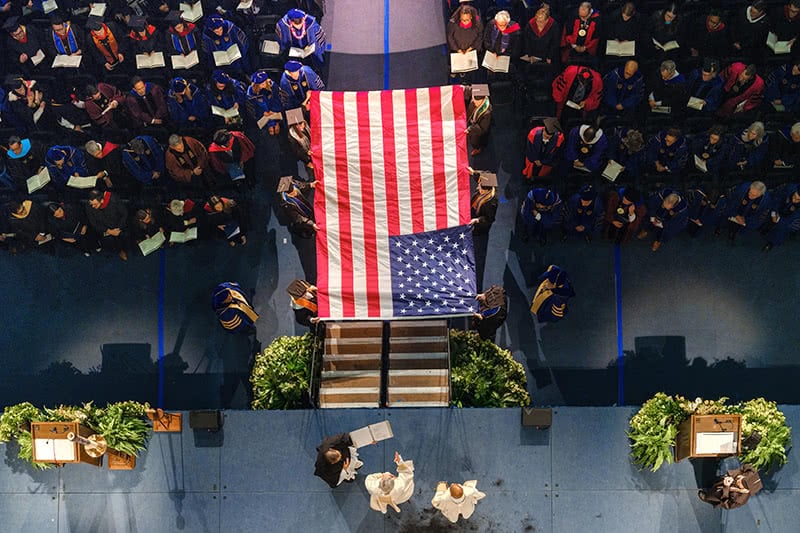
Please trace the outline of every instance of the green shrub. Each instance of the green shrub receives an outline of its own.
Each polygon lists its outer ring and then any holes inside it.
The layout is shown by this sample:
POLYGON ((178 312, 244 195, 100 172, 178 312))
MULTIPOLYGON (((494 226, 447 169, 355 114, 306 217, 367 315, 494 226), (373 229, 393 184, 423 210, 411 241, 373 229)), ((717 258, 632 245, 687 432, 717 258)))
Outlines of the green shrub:
POLYGON ((526 388, 526 376, 524 366, 513 359, 512 354, 507 350, 501 348, 489 340, 481 340, 477 333, 457 330, 450 330, 450 352, 451 362, 452 404, 459 407, 497 407, 526 406, 530 405, 530 397, 526 388))
POLYGON ((30 431, 30 422, 67 422, 78 421, 97 434, 102 435, 110 448, 134 455, 146 447, 146 441, 150 431, 150 426, 145 419, 145 412, 149 404, 127 401, 109 404, 104 408, 98 408, 91 402, 79 407, 73 406, 59 406, 55 408, 38 408, 27 402, 5 408, 0 418, 0 442, 18 441, 19 449, 18 457, 31 463, 34 467, 42 469, 50 468, 55 465, 49 463, 41 463, 33 461, 32 437, 30 431))
POLYGON ((791 445, 791 428, 787 425, 784 414, 779 411, 775 402, 768 401, 763 398, 757 398, 736 406, 734 410, 742 414, 742 431, 743 439, 747 438, 756 430, 761 436, 761 440, 753 449, 744 449, 739 457, 742 463, 750 463, 757 469, 771 470, 784 465, 787 461, 786 451, 791 445))
POLYGON ((253 389, 252 409, 293 409, 302 408, 304 393, 309 389, 311 360, 315 342, 319 342, 310 332, 302 336, 290 336, 278 337, 261 353, 256 356, 250 379, 253 389))

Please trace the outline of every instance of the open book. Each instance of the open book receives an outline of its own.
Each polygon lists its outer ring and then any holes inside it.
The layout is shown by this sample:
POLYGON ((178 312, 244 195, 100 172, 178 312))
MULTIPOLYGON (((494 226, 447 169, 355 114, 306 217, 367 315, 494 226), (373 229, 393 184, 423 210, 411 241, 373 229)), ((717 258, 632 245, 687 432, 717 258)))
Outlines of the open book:
POLYGON ((179 55, 181 54, 171 56, 172 68, 175 69, 187 69, 191 68, 195 66, 199 63, 199 59, 197 50, 194 50, 188 54, 184 55, 179 55))
POLYGON ((580 110, 583 108, 578 104, 571 100, 567 100, 565 104, 568 107, 576 110, 580 110))
POLYGON ((158 249, 163 245, 166 240, 164 234, 160 231, 159 231, 147 239, 144 240, 139 243, 139 247, 143 255, 146 256, 158 249))
POLYGON ((526 62, 533 64, 545 61, 541 58, 536 56, 532 56, 524 55, 519 58, 523 61, 526 62))
POLYGON ((51 68, 77 68, 81 65, 82 56, 80 55, 73 56, 71 55, 60 54, 55 57, 51 68))
POLYGON ((282 114, 277 112, 271 112, 266 115, 262 115, 257 121, 257 125, 259 129, 263 129, 267 125, 270 120, 279 120, 282 118, 282 114))
POLYGON ((464 54, 458 53, 450 53, 451 67, 451 73, 463 73, 473 71, 478 69, 478 60, 477 51, 473 50, 464 54))
POLYGON ((163 52, 154 52, 151 54, 136 54, 136 61, 137 69, 158 68, 166 67, 163 52))
POLYGON ((487 51, 484 56, 482 66, 490 71, 495 72, 508 73, 510 64, 510 56, 503 55, 499 56, 489 51, 487 51))
POLYGON ((38 66, 45 58, 45 55, 42 49, 38 49, 36 53, 32 56, 29 57, 29 59, 34 66, 38 66))
POLYGON ((316 43, 312 43, 307 46, 303 48, 290 47, 288 56, 291 58, 296 58, 301 59, 305 58, 314 53, 316 49, 316 43))
POLYGON ((626 168, 620 164, 613 159, 608 161, 606 168, 603 171, 601 175, 610 181, 614 182, 622 171, 626 168))
POLYGON ((227 109, 217 106, 211 105, 212 114, 225 118, 234 118, 240 116, 237 108, 231 108, 227 109))
POLYGON ((680 45, 674 40, 668 42, 663 44, 658 41, 653 37, 652 41, 656 47, 666 52, 676 49, 680 48, 680 45))
POLYGON ((192 227, 182 232, 176 232, 174 231, 170 233, 170 243, 184 243, 193 240, 197 240, 197 227, 192 227))
POLYGON ((358 448, 372 444, 373 442, 377 442, 391 438, 394 436, 389 420, 384 421, 369 425, 350 432, 350 436, 354 446, 358 448))
POLYGON ((776 54, 789 54, 791 51, 793 40, 789 41, 779 41, 776 34, 772 32, 769 32, 766 42, 767 46, 776 54))
POLYGON ((36 191, 41 189, 51 181, 50 175, 47 167, 43 167, 38 173, 34 175, 27 179, 27 183, 28 193, 31 194, 36 191))
POLYGON ((107 9, 107 3, 93 3, 92 7, 89 13, 89 16, 103 17, 107 9))
POLYGON ((216 66, 227 66, 242 58, 240 50, 237 44, 234 44, 224 51, 214 51, 213 56, 214 62, 216 66))
POLYGON ((698 111, 702 110, 705 105, 705 101, 702 99, 691 96, 687 103, 687 107, 698 110, 698 111))
POLYGON ((67 186, 80 189, 89 189, 95 187, 98 178, 95 176, 88 176, 84 177, 78 176, 71 176, 67 182, 67 186))
POLYGON ((240 10, 244 10, 249 9, 252 5, 253 4, 253 0, 241 0, 235 9, 240 10))
POLYGON ((663 114, 671 114, 671 107, 669 106, 657 105, 650 110, 654 113, 663 114))
POLYGON ((627 57, 635 56, 635 41, 627 41, 607 40, 606 55, 610 56, 627 57))
POLYGON ((265 39, 262 43, 261 51, 266 54, 273 55, 280 55, 280 46, 278 42, 273 40, 265 39))
POLYGON ((696 155, 694 155, 694 161, 695 167, 699 170, 704 173, 708 172, 707 164, 705 160, 701 158, 696 155))
POLYGON ((785 111, 785 107, 783 104, 779 104, 774 102, 771 102, 772 107, 773 107, 776 112, 783 112, 785 111))
POLYGON ((200 1, 196 1, 198 2, 192 4, 186 3, 179 3, 179 9, 181 12, 181 18, 186 21, 193 23, 200 19, 203 15, 203 11, 202 6, 200 1))

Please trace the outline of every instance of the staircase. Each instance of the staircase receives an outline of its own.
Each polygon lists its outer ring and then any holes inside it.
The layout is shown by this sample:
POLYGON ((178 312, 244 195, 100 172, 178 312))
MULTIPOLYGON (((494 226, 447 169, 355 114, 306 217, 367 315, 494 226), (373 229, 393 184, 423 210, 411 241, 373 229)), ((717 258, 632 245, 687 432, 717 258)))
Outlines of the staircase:
POLYGON ((383 322, 341 322, 328 324, 326 328, 325 347, 323 358, 319 399, 320 408, 380 407, 382 349, 383 347, 383 322))
POLYGON ((390 323, 388 384, 387 407, 447 407, 449 403, 449 351, 447 321, 443 320, 425 320, 423 321, 396 321, 390 323))

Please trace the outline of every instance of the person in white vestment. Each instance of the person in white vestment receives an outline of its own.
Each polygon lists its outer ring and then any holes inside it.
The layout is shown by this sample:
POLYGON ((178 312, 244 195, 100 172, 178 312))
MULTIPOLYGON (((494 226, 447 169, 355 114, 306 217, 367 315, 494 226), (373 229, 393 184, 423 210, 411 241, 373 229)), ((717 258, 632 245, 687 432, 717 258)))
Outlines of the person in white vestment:
POLYGON ((395 452, 394 462, 397 466, 397 476, 388 472, 371 474, 366 477, 365 482, 366 488, 370 495, 370 507, 385 514, 390 505, 396 512, 400 512, 398 505, 408 501, 414 492, 414 466, 412 460, 404 461, 398 452, 395 452))
POLYGON ((462 484, 453 483, 448 487, 446 482, 442 481, 438 483, 435 494, 432 500, 432 504, 434 508, 439 509, 446 518, 453 523, 457 522, 460 515, 467 519, 473 514, 477 502, 485 497, 485 494, 476 489, 477 480, 466 481, 462 484))

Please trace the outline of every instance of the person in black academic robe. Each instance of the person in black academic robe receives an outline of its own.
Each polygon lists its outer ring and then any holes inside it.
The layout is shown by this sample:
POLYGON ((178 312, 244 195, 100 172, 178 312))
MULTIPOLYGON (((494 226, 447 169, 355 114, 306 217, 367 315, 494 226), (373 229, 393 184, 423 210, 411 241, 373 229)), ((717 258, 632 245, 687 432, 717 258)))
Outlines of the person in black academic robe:
POLYGON ((49 223, 54 237, 71 246, 75 246, 87 257, 100 246, 99 240, 86 221, 85 213, 75 205, 52 202, 47 205, 50 215, 49 223))
POLYGON ((766 41, 769 30, 769 19, 766 13, 765 1, 761 0, 756 0, 748 5, 739 5, 735 7, 732 13, 731 45, 733 54, 745 56, 747 63, 761 64, 767 52, 766 41))
POLYGON ((127 261, 126 240, 127 236, 126 232, 128 223, 128 209, 116 195, 109 191, 103 192, 95 189, 89 192, 89 202, 86 213, 89 224, 92 228, 101 238, 102 248, 115 250, 123 261, 127 261))
POLYGON ((322 442, 317 448, 317 458, 316 458, 314 475, 324 480, 332 489, 339 486, 342 470, 348 467, 351 459, 350 447, 353 443, 349 433, 343 433, 341 434, 325 437, 322 442))
MULTIPOLYGON (((644 21, 641 14, 637 12, 636 8, 633 2, 626 2, 622 7, 614 11, 603 20, 602 29, 602 36, 600 46, 600 50, 604 54, 606 50, 607 41, 631 42, 635 42, 634 57, 642 57, 643 55, 641 48, 643 41, 642 37, 644 26, 644 21)), ((610 61, 614 63, 625 60, 627 58, 618 58, 614 56, 606 56, 606 62, 610 61)))
POLYGON ((40 169, 44 164, 45 148, 43 144, 39 141, 26 138, 22 139, 16 136, 12 136, 8 139, 9 149, 6 153, 6 164, 8 172, 15 184, 18 190, 27 191, 26 183, 28 178, 38 173, 40 169))
POLYGON ((467 99, 467 139, 469 144, 472 148, 470 155, 478 155, 487 145, 491 125, 492 107, 489 98, 487 86, 474 86, 465 90, 465 95, 467 99))
POLYGON ((53 60, 46 57, 49 50, 43 41, 43 35, 39 29, 29 24, 21 24, 18 17, 9 17, 3 27, 8 33, 8 37, 6 41, 7 57, 9 64, 9 70, 19 72, 28 77, 35 74, 45 74, 53 60), (32 59, 40 50, 46 56, 35 66, 32 59))
POLYGON ((48 233, 46 209, 40 205, 29 200, 25 200, 21 202, 14 202, 10 205, 9 226, 15 235, 16 241, 23 248, 36 247, 47 243, 52 239, 52 235, 48 233))
POLYGON ((206 215, 206 222, 210 228, 214 228, 223 234, 232 248, 238 244, 245 245, 247 241, 246 236, 247 231, 246 218, 241 211, 237 202, 231 199, 215 195, 211 195, 208 200, 204 205, 203 209, 206 215))
POLYGON ((723 21, 721 13, 718 9, 711 9, 705 17, 698 17, 694 29, 690 32, 688 40, 692 57, 713 57, 724 56, 729 47, 730 37, 728 25, 723 21))
POLYGON ((288 220, 288 228, 291 233, 305 239, 311 239, 319 228, 314 219, 314 210, 310 200, 303 194, 314 187, 315 183, 295 182, 289 178, 282 178, 278 188, 281 210, 288 220))
POLYGON ((483 293, 477 295, 476 299, 479 303, 479 312, 473 314, 472 328, 477 331, 481 339, 494 341, 496 336, 497 331, 505 321, 507 317, 507 298, 505 290, 501 287, 497 285, 493 285, 483 293))
POLYGON ((560 61, 561 25, 550 15, 550 7, 544 3, 536 12, 535 16, 531 18, 525 26, 523 32, 523 46, 522 55, 528 56, 530 63, 527 67, 529 77, 539 79, 546 83, 550 83, 560 61))
POLYGON ((497 179, 496 175, 491 173, 476 173, 477 188, 471 199, 471 219, 469 223, 471 225, 476 265, 476 277, 478 291, 482 286, 490 229, 495 220, 498 204, 498 199, 496 195, 497 179))

